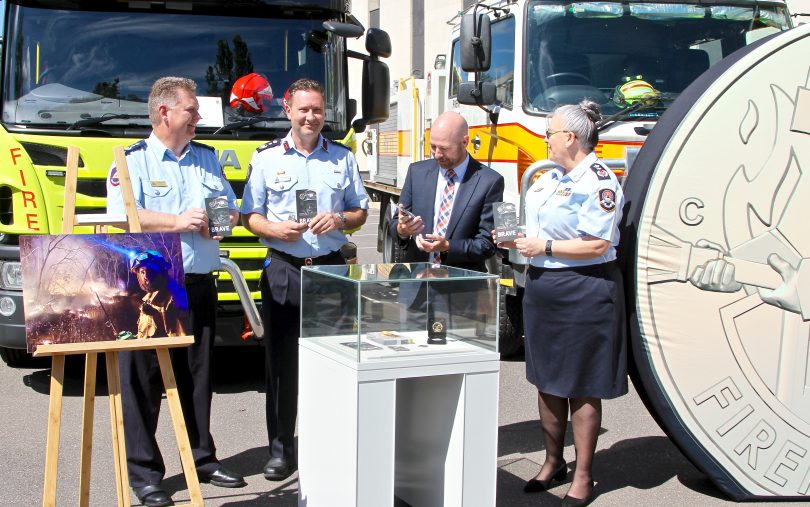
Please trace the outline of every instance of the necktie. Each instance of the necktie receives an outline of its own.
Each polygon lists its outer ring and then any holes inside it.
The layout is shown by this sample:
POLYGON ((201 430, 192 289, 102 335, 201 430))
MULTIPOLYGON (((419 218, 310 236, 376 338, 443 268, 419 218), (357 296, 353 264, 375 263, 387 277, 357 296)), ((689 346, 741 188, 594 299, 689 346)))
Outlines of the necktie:
MULTIPOLYGON (((446 233, 450 218, 453 200, 455 193, 455 181, 456 174, 453 169, 449 169, 446 174, 447 183, 443 192, 440 204, 437 225, 434 234, 443 237, 446 233)), ((431 262, 436 263, 440 263, 440 252, 432 252, 431 257, 431 262)))

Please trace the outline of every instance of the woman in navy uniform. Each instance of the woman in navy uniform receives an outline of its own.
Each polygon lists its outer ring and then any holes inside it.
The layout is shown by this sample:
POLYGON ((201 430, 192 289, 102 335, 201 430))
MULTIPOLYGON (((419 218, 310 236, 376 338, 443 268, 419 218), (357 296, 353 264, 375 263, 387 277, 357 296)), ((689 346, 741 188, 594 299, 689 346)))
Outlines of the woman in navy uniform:
POLYGON ((562 503, 563 507, 588 505, 593 497, 592 463, 601 422, 601 400, 621 396, 627 392, 625 336, 622 280, 615 263, 623 201, 622 189, 615 175, 598 160, 593 150, 599 139, 595 123, 601 117, 597 104, 587 100, 577 105, 560 106, 551 116, 546 135, 549 157, 558 166, 540 177, 528 191, 525 202, 526 236, 498 246, 516 249, 529 260, 523 306, 526 334, 525 339, 527 379, 538 388, 538 403, 546 450, 545 462, 536 477, 526 483, 523 491, 534 492, 548 490, 553 480, 563 481, 567 474, 567 465, 563 458, 564 438, 570 408, 576 455, 576 467, 571 485, 562 503))

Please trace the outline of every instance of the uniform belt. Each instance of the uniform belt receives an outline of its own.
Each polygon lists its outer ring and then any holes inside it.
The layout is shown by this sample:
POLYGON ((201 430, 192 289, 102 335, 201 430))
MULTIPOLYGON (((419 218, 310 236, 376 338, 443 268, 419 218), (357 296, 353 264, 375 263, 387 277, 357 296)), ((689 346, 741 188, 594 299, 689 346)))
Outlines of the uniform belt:
POLYGON ((606 273, 612 270, 616 265, 615 261, 608 261, 610 262, 576 266, 552 268, 539 267, 531 265, 530 268, 536 271, 549 272, 574 272, 585 275, 606 273))
POLYGON ((335 264, 345 264, 345 260, 339 251, 332 251, 327 254, 315 257, 304 257, 306 258, 297 257, 287 253, 273 249, 269 249, 267 256, 272 259, 273 258, 280 259, 287 263, 297 267, 316 265, 335 264))
POLYGON ((185 273, 185 284, 194 283, 201 283, 210 280, 214 280, 214 275, 211 273, 204 273, 200 274, 196 273, 185 273))

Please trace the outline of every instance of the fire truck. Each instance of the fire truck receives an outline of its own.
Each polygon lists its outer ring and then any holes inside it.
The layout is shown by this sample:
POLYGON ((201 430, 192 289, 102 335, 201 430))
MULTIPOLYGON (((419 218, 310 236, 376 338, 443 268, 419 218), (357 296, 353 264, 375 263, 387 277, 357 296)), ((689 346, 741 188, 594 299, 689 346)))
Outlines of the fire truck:
MULTIPOLYGON (((605 118, 600 125, 600 141, 595 151, 621 178, 630 169, 633 157, 668 106, 704 71, 732 52, 755 41, 792 27, 790 14, 783 0, 666 0, 646 1, 490 0, 477 3, 454 18, 447 54, 437 56, 435 68, 424 78, 406 77, 398 80, 391 97, 391 116, 368 132, 362 147, 368 155, 370 177, 365 187, 382 206, 377 248, 388 262, 399 259, 398 242, 391 237, 389 227, 409 163, 428 158, 431 120, 443 111, 458 111, 470 124, 470 155, 500 172, 506 180, 505 200, 519 205, 532 180, 553 166, 547 159, 545 137, 548 114, 556 107, 590 98, 599 103, 605 118), (627 83, 641 83, 648 92, 641 98, 625 94, 627 83)), ((520 350, 523 338, 521 303, 526 261, 514 252, 503 252, 491 260, 489 270, 501 276, 500 349, 505 356, 520 350)))
MULTIPOLYGON (((390 55, 390 38, 382 29, 365 29, 349 11, 350 3, 343 0, 231 0, 182 0, 113 2, 37 0, 7 0, 1 3, 3 16, 0 133, 0 358, 12 365, 27 358, 22 298, 18 239, 20 235, 60 233, 67 148, 76 145, 80 152, 76 213, 106 213, 106 179, 116 146, 127 146, 150 135, 147 100, 151 84, 160 76, 175 75, 195 79, 203 119, 197 126, 197 140, 215 148, 226 175, 239 198, 242 194, 252 152, 262 143, 285 135, 290 126, 280 103, 285 90, 294 80, 305 77, 322 82, 326 92, 325 137, 337 141, 353 139, 354 131, 387 118, 390 85, 387 66, 378 59, 390 55), (229 94, 235 80, 254 71, 267 78, 276 96, 259 116, 229 107, 229 94), (358 101, 349 97, 348 58, 363 60, 362 114, 358 116, 358 101), (365 36, 367 54, 348 49, 347 39, 365 36)), ((259 299, 258 281, 266 251, 241 225, 220 246, 245 276, 251 298, 259 299)), ((221 273, 218 280, 219 300, 218 343, 239 343, 246 326, 238 292, 229 273, 221 273)), ((78 226, 76 232, 93 232, 78 226)))

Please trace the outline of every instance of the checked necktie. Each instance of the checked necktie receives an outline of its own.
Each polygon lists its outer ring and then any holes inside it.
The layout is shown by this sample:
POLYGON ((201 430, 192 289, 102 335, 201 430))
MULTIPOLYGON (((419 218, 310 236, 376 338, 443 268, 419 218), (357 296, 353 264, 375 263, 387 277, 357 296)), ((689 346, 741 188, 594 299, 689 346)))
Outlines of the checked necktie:
MULTIPOLYGON (((438 219, 434 234, 443 237, 446 233, 450 218, 455 191, 455 180, 456 174, 453 169, 449 169, 446 173, 447 184, 444 189, 440 203, 438 219)), ((436 263, 440 263, 440 252, 431 252, 431 262, 436 263)))

